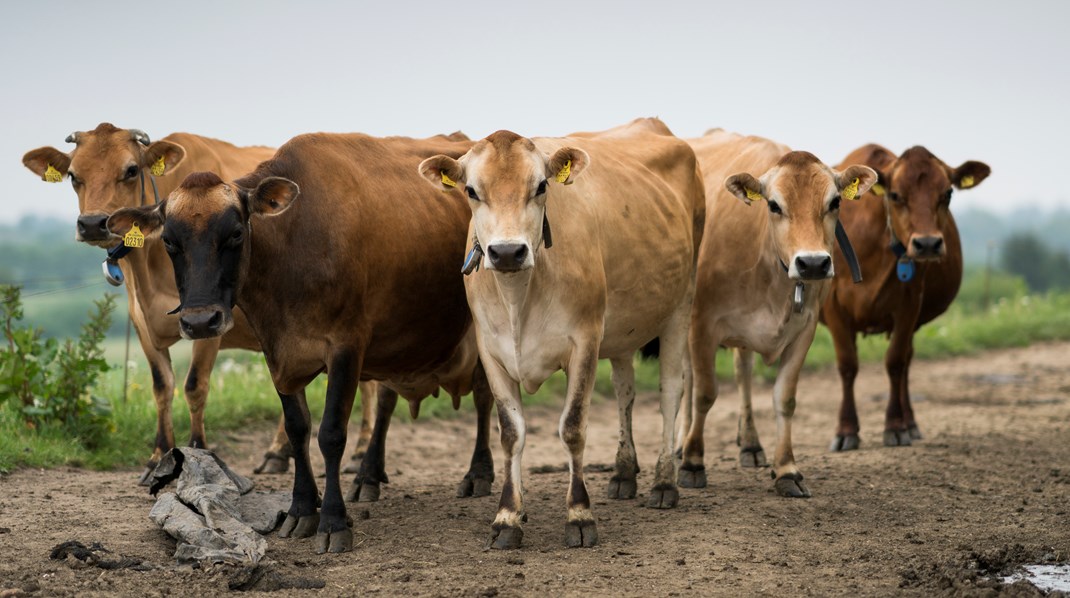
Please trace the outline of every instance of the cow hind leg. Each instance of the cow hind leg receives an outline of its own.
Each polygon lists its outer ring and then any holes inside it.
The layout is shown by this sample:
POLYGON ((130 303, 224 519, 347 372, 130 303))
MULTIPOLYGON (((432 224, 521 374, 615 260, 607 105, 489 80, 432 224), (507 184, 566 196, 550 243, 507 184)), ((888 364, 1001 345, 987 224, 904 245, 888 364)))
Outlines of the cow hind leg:
POLYGON ((346 500, 353 502, 376 502, 380 496, 380 485, 389 482, 385 469, 385 445, 387 433, 398 398, 398 394, 382 384, 378 384, 376 414, 372 435, 357 474, 346 494, 346 500))
POLYGON ((741 408, 737 432, 737 444, 740 448, 739 461, 741 467, 750 468, 766 467, 768 463, 755 426, 752 405, 752 379, 754 352, 737 348, 734 352, 734 372, 741 403, 741 408))
POLYGON ((311 422, 304 391, 302 388, 298 393, 290 394, 278 393, 281 399, 286 430, 294 457, 295 469, 291 505, 278 532, 280 538, 301 538, 313 536, 319 524, 319 515, 317 511, 319 496, 312 470, 309 455, 309 446, 311 422))
POLYGON ((284 413, 280 418, 272 444, 265 453, 261 464, 253 470, 255 474, 267 474, 286 473, 289 468, 289 462, 294 456, 286 430, 284 413))
POLYGON ((593 389, 597 365, 597 348, 576 347, 567 367, 568 386, 565 406, 559 425, 559 435, 569 454, 570 481, 566 497, 567 516, 565 532, 565 546, 570 547, 591 547, 598 543, 597 528, 584 478, 583 463, 590 398, 593 389))
POLYGON ((360 464, 370 442, 376 416, 377 396, 377 381, 364 381, 359 384, 359 394, 361 401, 362 414, 361 425, 357 443, 348 463, 343 470, 344 473, 358 473, 360 464))
POLYGON ((614 474, 609 482, 608 495, 609 499, 633 499, 637 493, 637 476, 639 469, 632 433, 632 413, 635 396, 634 377, 634 368, 631 356, 612 359, 612 380, 618 404, 619 427, 618 444, 614 474))
POLYGON ((491 416, 494 400, 483 365, 479 361, 473 374, 473 398, 477 413, 477 436, 469 470, 457 488, 457 498, 487 496, 491 494, 494 477, 493 457, 489 445, 491 416))
POLYGON ((678 504, 679 494, 677 483, 677 465, 674 452, 676 420, 686 387, 691 382, 688 337, 692 301, 690 293, 678 305, 661 334, 661 356, 659 364, 660 408, 662 419, 662 442, 656 467, 654 484, 648 496, 647 507, 663 509, 673 508, 678 504))
POLYGON ((691 397, 692 407, 692 421, 683 445, 682 462, 679 469, 678 480, 679 486, 687 488, 703 488, 707 486, 707 479, 704 463, 704 426, 707 415, 715 402, 718 394, 718 387, 715 371, 715 362, 719 339, 714 338, 712 332, 708 330, 704 324, 693 321, 690 345, 693 377, 691 397))

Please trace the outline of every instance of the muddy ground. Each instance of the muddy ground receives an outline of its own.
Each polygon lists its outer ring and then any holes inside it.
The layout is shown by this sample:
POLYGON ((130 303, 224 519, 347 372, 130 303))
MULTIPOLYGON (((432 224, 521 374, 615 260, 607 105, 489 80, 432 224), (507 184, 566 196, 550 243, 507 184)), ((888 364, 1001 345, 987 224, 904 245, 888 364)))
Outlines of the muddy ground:
MULTIPOLYGON (((232 584, 265 588, 292 583, 322 585, 322 589, 286 589, 272 595, 499 595, 574 594, 645 596, 700 594, 886 595, 987 594, 1000 587, 992 578, 1023 563, 1070 561, 1070 344, 1049 344, 918 364, 911 373, 918 421, 925 439, 908 448, 881 447, 886 380, 881 365, 865 365, 858 379, 863 445, 859 452, 828 453, 839 396, 839 380, 833 369, 807 374, 800 383, 794 453, 813 493, 812 499, 786 499, 774 494, 768 470, 739 469, 735 442, 738 401, 730 384, 714 408, 707 436, 708 489, 682 490, 679 508, 666 512, 643 507, 656 457, 660 420, 655 395, 643 395, 636 404, 636 434, 641 466, 639 498, 623 502, 603 499, 610 473, 595 471, 588 476, 602 543, 591 550, 563 547, 565 473, 531 473, 566 462, 555 432, 559 407, 529 409, 529 433, 524 465, 529 517, 522 550, 508 552, 484 551, 498 497, 455 499, 453 491, 467 468, 474 416, 392 426, 387 457, 390 478, 378 503, 353 504, 356 548, 348 554, 315 556, 311 540, 269 539, 268 565, 253 573, 220 565, 201 568, 173 564, 174 542, 147 519, 153 499, 135 485, 138 471, 22 470, 0 479, 0 595, 24 592, 37 596, 130 595, 146 596, 224 594, 232 584), (69 540, 100 543, 113 554, 142 560, 141 567, 109 570, 48 558, 54 546, 69 540)), ((601 398, 592 408, 586 461, 596 466, 613 463, 617 429, 615 403, 601 398)), ((271 430, 269 425, 240 435, 211 438, 224 459, 241 473, 250 473, 271 430)), ((773 449, 774 429, 769 386, 756 388, 756 417, 765 448, 773 449)), ((289 489, 289 475, 256 477, 259 488, 289 489)), ((1017 595, 1035 594, 1029 585, 1009 587, 1017 595)))

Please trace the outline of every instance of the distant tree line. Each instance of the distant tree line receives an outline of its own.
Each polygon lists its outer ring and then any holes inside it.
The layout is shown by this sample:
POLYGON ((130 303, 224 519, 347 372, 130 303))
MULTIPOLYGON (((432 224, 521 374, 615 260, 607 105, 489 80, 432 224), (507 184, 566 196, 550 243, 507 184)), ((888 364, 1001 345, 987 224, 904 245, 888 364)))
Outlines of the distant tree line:
POLYGON ((1001 259, 1001 267, 1007 272, 1021 276, 1031 291, 1038 292, 1070 289, 1070 255, 1067 251, 1050 247, 1038 236, 1030 232, 1019 232, 1008 236, 1002 244, 1001 259))

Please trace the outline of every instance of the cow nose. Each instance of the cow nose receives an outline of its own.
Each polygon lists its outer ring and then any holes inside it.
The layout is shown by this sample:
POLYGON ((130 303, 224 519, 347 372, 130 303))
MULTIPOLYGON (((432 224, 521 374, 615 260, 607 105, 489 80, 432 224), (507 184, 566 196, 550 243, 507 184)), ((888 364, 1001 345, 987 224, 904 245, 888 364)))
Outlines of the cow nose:
POLYGON ((825 255, 808 255, 806 256, 797 256, 795 259, 796 268, 801 278, 806 279, 820 279, 827 278, 832 264, 831 256, 825 255))
POLYGON ((911 241, 917 255, 921 257, 934 257, 939 256, 943 247, 943 240, 942 236, 925 236, 921 237, 914 237, 911 241))
POLYGON ((521 269, 526 259, 528 252, 528 248, 526 244, 503 243, 488 246, 488 255, 494 268, 503 271, 513 271, 521 269))
POLYGON ((220 329, 223 322, 223 315, 221 309, 213 309, 211 310, 201 310, 180 316, 180 325, 183 331, 188 337, 196 339, 207 338, 220 335, 220 329))
POLYGON ((77 218, 77 230, 82 239, 87 240, 102 240, 107 239, 110 235, 107 226, 108 215, 82 215, 77 218))

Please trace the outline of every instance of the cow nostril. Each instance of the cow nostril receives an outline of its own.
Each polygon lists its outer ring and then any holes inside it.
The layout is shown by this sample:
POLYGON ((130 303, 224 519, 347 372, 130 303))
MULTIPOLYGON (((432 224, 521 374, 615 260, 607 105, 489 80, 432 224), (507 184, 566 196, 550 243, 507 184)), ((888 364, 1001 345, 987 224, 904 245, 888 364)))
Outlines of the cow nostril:
POLYGON ((218 328, 222 322, 222 313, 219 311, 215 311, 208 321, 209 328, 214 329, 218 328))
POLYGON ((831 265, 831 257, 826 256, 821 259, 819 263, 819 267, 822 272, 828 272, 831 265))
POLYGON ((497 251, 495 246, 489 246, 488 249, 488 254, 492 261, 496 261, 499 259, 499 255, 497 251))
POLYGON ((103 219, 99 221, 98 227, 100 231, 105 232, 108 230, 107 227, 107 219, 103 219))
POLYGON ((517 263, 521 263, 525 260, 528 250, 526 245, 521 245, 514 251, 514 258, 517 263))

